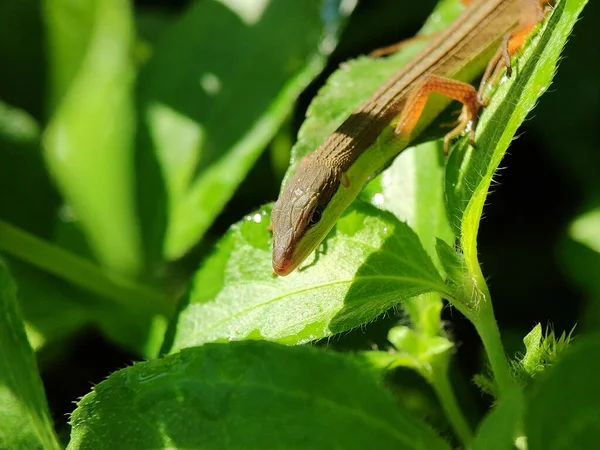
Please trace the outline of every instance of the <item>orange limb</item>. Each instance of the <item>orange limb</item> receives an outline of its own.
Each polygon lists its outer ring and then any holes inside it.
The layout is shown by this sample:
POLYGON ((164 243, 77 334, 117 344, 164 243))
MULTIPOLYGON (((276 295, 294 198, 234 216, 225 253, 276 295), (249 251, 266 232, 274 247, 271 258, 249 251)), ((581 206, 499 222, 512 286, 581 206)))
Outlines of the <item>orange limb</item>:
POLYGON ((475 88, 470 84, 433 74, 429 74, 422 77, 407 99, 395 129, 396 133, 408 138, 415 128, 426 105, 429 95, 435 92, 446 96, 463 104, 463 108, 457 126, 444 136, 444 154, 448 154, 450 140, 457 136, 467 128, 468 124, 472 122, 470 133, 471 142, 474 142, 474 131, 479 110, 482 106, 478 99, 478 94, 475 88))
POLYGON ((515 55, 521 48, 532 30, 543 18, 545 14, 544 7, 554 2, 551 0, 521 0, 521 9, 522 13, 519 26, 513 31, 505 36, 501 45, 494 56, 490 61, 487 66, 481 81, 478 93, 479 102, 483 105, 487 105, 489 99, 484 99, 483 96, 485 90, 488 85, 494 85, 503 69, 505 69, 508 77, 512 75, 511 57, 515 55))

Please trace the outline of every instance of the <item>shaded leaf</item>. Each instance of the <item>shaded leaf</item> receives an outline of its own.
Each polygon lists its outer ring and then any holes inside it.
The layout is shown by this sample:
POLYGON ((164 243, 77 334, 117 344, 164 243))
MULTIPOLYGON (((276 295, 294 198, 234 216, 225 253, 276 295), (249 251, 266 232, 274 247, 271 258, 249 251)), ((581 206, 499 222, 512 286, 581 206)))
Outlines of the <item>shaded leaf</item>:
POLYGON ((512 450, 515 448, 514 443, 523 421, 525 406, 523 394, 519 389, 515 389, 506 393, 493 410, 488 413, 480 424, 473 446, 473 450, 512 450))
POLYGON ((596 336, 575 342, 550 370, 546 371, 531 395, 525 421, 525 429, 528 439, 530 450, 592 449, 597 447, 600 437, 600 386, 597 375, 600 371, 600 339, 596 336))
POLYGON ((208 344, 198 348, 187 349, 163 359, 138 364, 113 374, 82 399, 72 417, 73 431, 69 449, 90 448, 147 448, 264 449, 266 441, 271 449, 365 448, 416 449, 431 450, 449 448, 433 431, 398 408, 392 396, 384 390, 368 364, 356 358, 306 347, 287 347, 265 342, 241 342, 229 344, 208 344))

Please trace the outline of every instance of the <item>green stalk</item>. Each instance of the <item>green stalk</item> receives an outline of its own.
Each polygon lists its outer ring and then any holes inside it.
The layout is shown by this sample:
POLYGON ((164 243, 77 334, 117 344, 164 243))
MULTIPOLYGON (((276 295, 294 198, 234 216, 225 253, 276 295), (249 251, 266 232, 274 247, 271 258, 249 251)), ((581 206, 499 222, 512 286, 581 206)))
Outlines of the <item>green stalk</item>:
POLYGON ((66 280, 84 289, 115 301, 128 308, 152 314, 160 314, 170 318, 174 312, 174 304, 168 301, 166 297, 154 290, 117 275, 108 273, 100 267, 85 259, 71 253, 7 223, 0 220, 0 250, 27 262, 43 270, 66 280))
POLYGON ((491 369, 498 388, 498 395, 501 399, 506 392, 514 388, 516 384, 511 372, 509 362, 504 349, 499 329, 494 314, 491 298, 487 284, 478 263, 470 267, 471 273, 473 280, 474 293, 473 298, 464 298, 454 304, 474 325, 479 335, 491 366, 491 369))
POLYGON ((450 382, 447 367, 446 370, 439 370, 433 369, 430 374, 429 381, 435 392, 445 413, 446 417, 449 421, 454 431, 461 443, 463 448, 469 448, 473 440, 472 432, 462 411, 458 403, 450 382))

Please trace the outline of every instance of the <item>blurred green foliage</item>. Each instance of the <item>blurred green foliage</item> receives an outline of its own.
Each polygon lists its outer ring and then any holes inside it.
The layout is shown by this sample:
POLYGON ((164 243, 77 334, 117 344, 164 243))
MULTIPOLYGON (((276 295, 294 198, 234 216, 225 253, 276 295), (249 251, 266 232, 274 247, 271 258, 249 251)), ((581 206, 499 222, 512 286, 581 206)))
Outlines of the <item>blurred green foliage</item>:
MULTIPOLYGON (((326 80, 343 61, 414 34, 438 2, 318 0, 196 0, 191 2, 106 0, 3 0, 0 4, 0 253, 0 364, 1 425, 0 448, 57 448, 56 432, 66 445, 69 431, 65 416, 90 386, 136 359, 157 357, 161 350, 175 354, 121 370, 84 398, 72 419, 76 429, 69 448, 103 448, 91 438, 105 422, 102 414, 118 410, 133 428, 146 422, 146 442, 118 426, 109 437, 122 444, 121 432, 130 437, 129 446, 188 445, 247 448, 259 439, 274 439, 284 448, 317 448, 324 442, 354 449, 376 441, 394 448, 442 448, 472 438, 470 428, 477 429, 473 448, 511 448, 516 435, 530 435, 530 448, 592 448, 599 399, 592 378, 576 378, 600 352, 596 339, 590 336, 561 358, 569 341, 542 335, 539 323, 553 322, 557 337, 578 323, 575 334, 591 334, 600 328, 600 132, 600 64, 595 56, 599 4, 590 2, 568 43, 552 85, 519 131, 500 172, 495 169, 506 149, 476 154, 470 170, 460 166, 465 149, 458 146, 447 167, 457 179, 466 173, 467 194, 443 186, 445 166, 435 142, 410 150, 362 193, 362 200, 391 211, 390 215, 361 202, 345 215, 315 263, 294 279, 273 279, 269 270, 268 202, 276 198, 300 124, 304 127, 291 159, 294 163, 366 94, 409 56, 408 52, 383 61, 356 60, 326 80), (456 311, 444 307, 440 297, 457 298, 469 291, 478 256, 489 286, 507 354, 528 352, 514 360, 518 379, 533 383, 532 390, 508 389, 494 410, 482 420, 484 404, 469 379, 487 369, 476 332, 456 311), (338 334, 320 344, 340 350, 395 349, 400 353, 368 352, 349 355, 265 343, 201 344, 246 339, 298 344, 338 334), (481 221, 477 210, 485 194, 471 210, 459 206, 447 219, 444 204, 473 202, 473 186, 483 182, 484 195, 493 174, 496 178, 481 221), (474 242, 477 235, 478 254, 455 253, 451 224, 474 242), (257 404, 275 421, 255 436, 257 404), (200 420, 204 436, 188 429, 189 417, 200 420), (35 351, 47 398, 42 391, 31 348, 35 351), (407 367, 418 371, 427 382, 406 376, 407 367), (232 445, 233 429, 246 437, 232 445), (291 403, 303 414, 289 416, 291 403), (404 299, 403 311, 390 309, 404 299), (444 284, 439 271, 455 282, 444 284), (307 427, 315 433, 304 441, 307 427)), ((548 81, 559 49, 541 46, 516 73, 524 85, 507 85, 482 125, 500 123, 510 108, 518 126, 538 97, 523 101, 520 90, 536 90, 522 81, 549 61, 548 81)), ((424 29, 426 34, 446 25, 460 7, 457 0, 443 0, 424 29)), ((486 374, 477 378, 489 394, 500 395, 502 381, 486 374)), ((573 14, 584 2, 561 0, 558 6, 573 14)), ((481 142, 500 140, 490 125, 481 142)), ((548 39, 567 39, 549 27, 548 39)), ((481 330, 466 306, 457 306, 481 330)), ((513 132, 511 124, 503 137, 507 146, 513 132)))

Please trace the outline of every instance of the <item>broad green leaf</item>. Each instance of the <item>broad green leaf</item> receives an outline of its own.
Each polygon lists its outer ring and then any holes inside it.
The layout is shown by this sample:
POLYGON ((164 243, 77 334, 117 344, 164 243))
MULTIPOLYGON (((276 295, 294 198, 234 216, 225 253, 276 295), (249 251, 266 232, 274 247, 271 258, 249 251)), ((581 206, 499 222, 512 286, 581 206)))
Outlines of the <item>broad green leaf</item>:
POLYGON ((0 448, 13 449, 56 449, 60 448, 54 432, 41 380, 38 373, 34 355, 26 336, 23 321, 18 310, 16 288, 4 263, 1 259, 0 262, 0 406, 0 448))
POLYGON ((600 338, 594 336, 576 341, 558 361, 553 367, 544 373, 529 399, 525 422, 525 429, 530 450, 591 449, 597 448, 600 437, 600 385, 597 380, 600 372, 600 338))
POLYGON ((532 40, 516 63, 513 77, 505 82, 500 84, 493 95, 490 104, 483 111, 476 130, 476 150, 466 145, 457 146, 451 155, 448 163, 446 185, 448 214, 457 233, 461 238, 465 259, 471 273, 478 273, 476 238, 483 207, 492 178, 518 128, 535 105, 538 99, 548 88, 552 80, 561 52, 576 21, 587 0, 561 0, 557 4, 549 18, 535 35, 532 40))
POLYGON ((303 1, 287 0, 268 0, 252 2, 206 0, 195 3, 155 46, 153 56, 140 75, 139 102, 143 121, 141 147, 147 160, 153 150, 165 186, 141 186, 144 197, 142 211, 150 229, 147 245, 152 247, 163 231, 159 229, 163 224, 156 221, 157 203, 165 196, 167 221, 162 253, 168 259, 178 258, 198 242, 223 208, 289 112, 299 94, 323 67, 327 54, 333 50, 342 24, 352 9, 351 3, 334 0, 303 1))
POLYGON ((524 417, 525 406, 523 394, 520 390, 516 389, 507 393, 494 408, 493 410, 486 415, 479 427, 473 446, 473 450, 513 450, 515 441, 524 417))
POLYGON ((68 449, 159 448, 250 449, 311 449, 334 448, 355 449, 374 448, 435 450, 450 448, 429 427, 413 418, 399 408, 390 393, 386 392, 366 361, 309 347, 287 347, 265 342, 242 342, 227 344, 208 344, 198 348, 187 349, 163 359, 138 364, 113 374, 82 399, 72 416, 72 438, 68 449))
POLYGON ((215 251, 196 274, 188 303, 183 308, 177 322, 172 350, 219 340, 266 339, 292 344, 317 339, 357 327, 371 320, 406 299, 427 292, 435 291, 444 292, 445 286, 435 267, 412 230, 393 216, 366 204, 356 202, 338 222, 336 229, 325 242, 323 251, 318 252, 297 271, 286 277, 273 277, 271 265, 271 238, 266 229, 269 211, 263 211, 250 216, 232 228, 220 242, 215 251))
POLYGON ((62 193, 78 219, 95 254, 102 264, 114 271, 126 275, 135 275, 140 271, 142 262, 139 232, 135 208, 133 169, 134 117, 132 86, 134 75, 131 60, 131 48, 133 41, 133 28, 129 1, 123 0, 94 0, 73 9, 69 0, 46 0, 46 19, 54 74, 52 91, 59 102, 44 135, 45 151, 47 163, 62 193), (67 34, 65 24, 69 24, 67 34))

